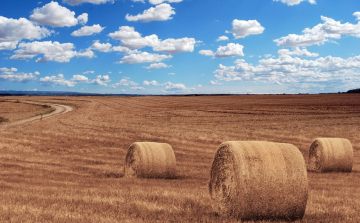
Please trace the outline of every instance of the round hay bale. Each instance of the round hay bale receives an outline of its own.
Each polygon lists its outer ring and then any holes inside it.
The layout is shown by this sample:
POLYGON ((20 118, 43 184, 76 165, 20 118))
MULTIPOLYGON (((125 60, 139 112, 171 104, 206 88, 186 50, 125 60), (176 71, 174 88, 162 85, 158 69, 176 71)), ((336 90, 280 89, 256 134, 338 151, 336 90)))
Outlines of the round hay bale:
POLYGON ((171 178, 175 177, 176 171, 176 161, 174 152, 172 148, 169 144, 165 143, 145 142, 134 142, 129 148, 126 155, 124 167, 124 176, 132 176, 148 178, 171 178))
POLYGON ((254 141, 228 141, 220 145, 214 158, 211 170, 211 177, 209 185, 212 207, 215 212, 222 216, 233 216, 238 219, 243 220, 273 220, 277 219, 294 220, 303 218, 306 207, 308 195, 308 184, 306 167, 304 159, 298 148, 290 144, 268 142, 254 141))
POLYGON ((349 140, 342 138, 316 138, 311 145, 309 151, 308 168, 310 171, 323 172, 351 172, 353 164, 353 148, 351 143, 349 140))

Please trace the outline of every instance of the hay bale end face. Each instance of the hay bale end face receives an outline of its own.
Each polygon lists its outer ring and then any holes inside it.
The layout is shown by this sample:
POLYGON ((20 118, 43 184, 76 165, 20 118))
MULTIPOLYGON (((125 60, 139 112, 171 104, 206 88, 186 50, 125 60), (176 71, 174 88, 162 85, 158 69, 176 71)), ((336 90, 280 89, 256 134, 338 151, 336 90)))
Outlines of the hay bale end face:
POLYGON ((304 159, 298 148, 290 144, 253 141, 228 141, 220 145, 214 158, 211 170, 211 178, 209 184, 210 193, 213 210, 220 215, 225 216, 233 216, 238 219, 243 220, 270 220, 279 219, 292 220, 301 219, 305 212, 308 195, 308 184, 306 167, 304 159))
POLYGON ((164 143, 146 142, 135 142, 130 146, 126 155, 124 167, 124 175, 128 177, 160 178, 174 178, 176 173, 176 161, 174 152, 172 148, 169 144, 164 143))
POLYGON ((312 171, 321 172, 351 172, 353 164, 353 148, 351 143, 349 140, 342 138, 316 138, 311 145, 309 151, 308 170, 312 171))

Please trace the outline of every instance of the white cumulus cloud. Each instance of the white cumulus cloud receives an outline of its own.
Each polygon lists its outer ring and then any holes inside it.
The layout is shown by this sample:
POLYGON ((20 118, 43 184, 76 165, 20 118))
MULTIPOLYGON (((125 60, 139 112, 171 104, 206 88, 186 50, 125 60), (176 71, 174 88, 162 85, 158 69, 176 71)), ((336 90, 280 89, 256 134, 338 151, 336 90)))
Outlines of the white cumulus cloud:
POLYGON ((149 0, 150 3, 154 5, 162 4, 163 2, 176 3, 184 1, 182 0, 149 0))
POLYGON ((73 75, 73 78, 70 80, 77 83, 88 83, 89 81, 88 77, 87 77, 83 75, 73 75))
POLYGON ((151 47, 156 47, 159 43, 160 45, 160 41, 157 35, 153 34, 152 35, 141 38, 127 39, 122 39, 121 41, 121 45, 132 49, 138 49, 143 48, 148 46, 151 47))
POLYGON ((122 53, 131 54, 140 53, 140 51, 136 50, 131 50, 130 48, 122 46, 113 46, 112 49, 112 51, 120 52, 122 53))
POLYGON ((316 0, 274 0, 272 1, 279 2, 279 1, 290 6, 298 5, 299 4, 304 1, 308 1, 311 4, 316 4, 316 0))
POLYGON ((34 41, 36 42, 24 43, 20 43, 18 46, 19 49, 15 51, 15 55, 11 56, 10 59, 20 59, 18 60, 30 59, 40 54, 45 55, 41 58, 37 58, 36 62, 46 62, 50 61, 63 62, 69 62, 72 57, 76 56, 76 52, 74 50, 73 52, 74 46, 72 43, 64 43, 62 44, 56 41, 54 42, 50 41, 46 41, 42 42, 34 41))
POLYGON ((160 62, 165 59, 172 58, 172 56, 171 55, 167 55, 153 54, 147 52, 143 52, 141 53, 131 54, 123 57, 120 62, 121 63, 131 64, 144 63, 153 63, 160 62))
POLYGON ((41 78, 40 77, 39 83, 42 85, 46 86, 55 87, 55 85, 61 85, 69 87, 74 87, 76 83, 76 82, 69 80, 67 80, 65 79, 63 74, 59 74, 56 76, 48 76, 41 78))
POLYGON ((98 24, 96 24, 92 26, 85 26, 77 30, 70 34, 73 36, 78 36, 76 37, 83 36, 89 36, 98 33, 102 32, 102 30, 106 27, 102 27, 98 24))
POLYGON ((180 83, 176 83, 176 84, 171 82, 167 82, 161 85, 165 85, 165 89, 162 91, 167 92, 175 93, 186 92, 190 92, 195 90, 195 88, 189 88, 184 85, 185 84, 180 83))
POLYGON ((360 20, 360 12, 355 12, 353 15, 357 17, 357 20, 360 20))
POLYGON ((155 51, 158 51, 166 53, 174 54, 182 52, 193 52, 194 50, 194 45, 196 44, 196 40, 193 38, 189 38, 185 37, 187 38, 175 39, 170 38, 160 42, 160 43, 153 47, 154 52, 155 51))
POLYGON ((222 85, 222 83, 218 82, 218 80, 213 81, 212 79, 209 83, 213 85, 222 85))
POLYGON ((146 81, 143 81, 143 85, 148 86, 165 87, 162 91, 166 93, 181 93, 190 92, 195 90, 195 88, 189 88, 184 85, 185 84, 179 83, 166 82, 164 83, 159 83, 155 80, 149 81, 144 80, 146 81))
POLYGON ((219 38, 215 41, 226 41, 230 39, 226 36, 222 36, 218 37, 219 38))
POLYGON ((95 56, 94 52, 90 49, 88 49, 85 51, 76 52, 76 56, 79 57, 94 58, 95 56))
POLYGON ((30 73, 16 72, 19 71, 15 68, 10 68, 2 67, 4 68, 0 68, 0 81, 7 81, 14 82, 25 83, 31 81, 36 80, 38 75, 41 74, 38 72, 30 73))
POLYGON ((13 41, 11 42, 0 42, 0 50, 11 50, 15 49, 18 43, 18 41, 13 41))
POLYGON ((115 88, 116 88, 120 86, 137 86, 138 84, 138 83, 131 81, 128 79, 126 78, 121 79, 118 83, 116 83, 111 85, 110 87, 115 88))
POLYGON ((164 63, 152 63, 154 64, 150 64, 150 66, 144 68, 149 69, 153 69, 168 68, 172 66, 170 65, 168 65, 164 63))
POLYGON ((145 81, 147 80, 143 81, 143 85, 148 86, 160 86, 160 84, 156 81, 155 80, 149 81, 145 81))
POLYGON ((185 38, 175 39, 171 38, 163 40, 159 39, 157 35, 153 34, 148 36, 142 37, 140 33, 136 31, 134 27, 125 26, 121 26, 118 31, 109 34, 107 35, 116 40, 121 40, 121 46, 132 49, 138 49, 146 47, 152 47, 154 51, 166 53, 173 54, 184 52, 193 52, 195 45, 197 41, 193 38, 183 37, 185 38))
POLYGON ((348 35, 353 36, 359 38, 360 36, 360 21, 356 24, 346 23, 342 23, 333 19, 321 15, 321 19, 324 23, 319 24, 312 28, 307 28, 302 31, 304 33, 301 35, 294 34, 290 34, 287 36, 283 37, 274 40, 278 46, 291 47, 308 46, 324 44, 325 42, 329 42, 332 39, 340 39, 342 35, 348 35))
POLYGON ((331 88, 336 82, 336 87, 348 85, 352 85, 355 83, 360 84, 360 76, 358 75, 360 71, 360 56, 351 57, 346 59, 330 56, 318 58, 314 60, 308 60, 284 54, 277 58, 271 58, 260 60, 257 66, 248 63, 242 59, 235 60, 235 66, 225 66, 220 64, 218 69, 214 73, 217 80, 224 81, 259 81, 267 83, 284 84, 291 86, 300 86, 323 85, 330 87, 331 88))
POLYGON ((243 38, 249 35, 255 35, 263 33, 263 32, 265 29, 266 28, 262 27, 260 23, 256 20, 247 20, 249 21, 243 20, 239 20, 235 19, 232 23, 233 28, 229 31, 226 31, 226 33, 232 33, 233 35, 236 39, 241 38, 243 38))
POLYGON ((71 11, 65 7, 59 5, 57 2, 51 1, 51 2, 45 5, 41 8, 36 8, 33 10, 33 14, 30 15, 30 19, 33 21, 43 25, 48 25, 54 27, 63 27, 67 26, 68 27, 77 25, 79 23, 83 24, 87 22, 87 13, 84 13, 77 18, 75 18, 75 12, 71 11))
POLYGON ((14 51, 16 53, 9 58, 11 59, 24 60, 31 59, 35 57, 40 54, 43 54, 43 57, 38 58, 35 62, 42 63, 52 61, 61 62, 65 63, 70 61, 74 56, 91 58, 94 56, 93 52, 88 50, 82 53, 80 52, 74 51, 74 44, 70 43, 60 43, 56 41, 52 42, 53 41, 45 41, 41 42, 35 41, 34 42, 24 43, 23 42, 18 45, 19 49, 14 51))
POLYGON ((168 4, 167 3, 163 3, 154 7, 152 7, 146 10, 141 14, 134 16, 127 14, 125 18, 129 21, 142 21, 146 22, 157 21, 163 21, 172 19, 172 17, 171 16, 175 14, 175 12, 172 7, 168 4))
POLYGON ((63 0, 62 2, 73 6, 78 5, 85 3, 99 4, 103 4, 108 2, 113 3, 114 3, 114 0, 63 0))
POLYGON ((180 83, 178 84, 169 83, 168 86, 165 87, 165 91, 182 91, 186 90, 186 86, 185 85, 180 83))
POLYGON ((207 56, 213 56, 214 54, 215 53, 211 50, 200 50, 199 53, 200 54, 207 56))
POLYGON ((225 46, 219 46, 216 52, 215 53, 211 50, 202 50, 198 53, 206 56, 212 56, 217 58, 221 58, 239 56, 244 56, 243 49, 244 48, 242 45, 233 43, 230 43, 225 46))
POLYGON ((31 40, 36 39, 41 39, 51 35, 53 32, 43 27, 37 26, 30 21, 24 18, 17 19, 13 19, 0 16, 0 50, 11 50, 15 49, 19 41, 23 39, 31 40))
POLYGON ((111 82, 111 80, 109 76, 107 75, 101 76, 103 75, 98 75, 96 78, 89 82, 91 84, 103 86, 108 86, 108 84, 106 83, 111 82))
POLYGON ((305 48, 301 49, 299 47, 295 47, 294 46, 293 51, 291 51, 287 49, 282 49, 278 51, 279 58, 280 57, 281 57, 289 55, 295 55, 305 57, 318 57, 319 55, 320 54, 310 52, 306 49, 305 48))
POLYGON ((89 49, 92 49, 97 50, 103 52, 107 52, 111 51, 111 49, 112 45, 109 43, 100 43, 99 40, 96 40, 90 47, 89 49))
POLYGON ((77 17, 78 22, 83 25, 85 25, 88 21, 88 14, 86 13, 84 13, 80 15, 77 17))
POLYGON ((133 39, 139 39, 141 38, 141 34, 139 32, 135 31, 135 29, 134 27, 126 26, 121 26, 120 28, 119 26, 119 31, 116 31, 107 35, 116 40, 133 39))
POLYGON ((145 88, 143 87, 130 87, 131 90, 142 91, 140 90, 145 90, 145 88))
POLYGON ((96 72, 94 71, 87 71, 83 72, 83 74, 94 74, 96 72))
POLYGON ((244 48, 242 45, 235 43, 230 43, 225 46, 222 46, 218 47, 217 51, 214 53, 214 57, 222 58, 226 57, 243 56, 244 56, 243 49, 244 48))

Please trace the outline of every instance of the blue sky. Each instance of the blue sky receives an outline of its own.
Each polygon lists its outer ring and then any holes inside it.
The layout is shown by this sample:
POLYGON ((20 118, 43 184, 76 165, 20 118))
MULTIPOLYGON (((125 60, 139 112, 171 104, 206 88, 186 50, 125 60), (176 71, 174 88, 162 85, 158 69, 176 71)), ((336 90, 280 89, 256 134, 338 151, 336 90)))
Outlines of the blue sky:
POLYGON ((196 0, 66 0, 40 1, 16 0, 14 1, 0 1, 0 90, 72 91, 94 93, 161 94, 234 93, 267 94, 290 93, 322 93, 344 91, 360 87, 360 1, 356 0, 209 0, 204 1, 196 0))

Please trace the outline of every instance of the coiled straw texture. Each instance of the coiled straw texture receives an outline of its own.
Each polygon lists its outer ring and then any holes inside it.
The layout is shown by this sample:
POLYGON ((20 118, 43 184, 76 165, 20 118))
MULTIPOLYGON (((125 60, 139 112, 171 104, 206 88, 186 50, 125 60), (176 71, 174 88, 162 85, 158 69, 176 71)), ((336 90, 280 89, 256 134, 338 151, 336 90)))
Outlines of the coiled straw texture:
POLYGON ((176 161, 174 152, 172 148, 169 144, 165 143, 145 142, 134 142, 129 148, 126 155, 124 167, 124 175, 128 177, 158 178, 174 178, 176 173, 176 161))
POLYGON ((304 159, 298 148, 290 144, 255 141, 228 141, 220 145, 214 158, 211 170, 211 178, 209 184, 210 193, 213 210, 220 215, 225 216, 233 216, 238 219, 245 220, 270 220, 277 219, 294 220, 303 218, 306 207, 308 195, 308 184, 306 167, 304 159))
POLYGON ((353 164, 353 148, 351 143, 349 140, 342 138, 316 138, 311 145, 309 151, 308 168, 310 171, 323 172, 351 172, 353 164))

